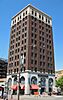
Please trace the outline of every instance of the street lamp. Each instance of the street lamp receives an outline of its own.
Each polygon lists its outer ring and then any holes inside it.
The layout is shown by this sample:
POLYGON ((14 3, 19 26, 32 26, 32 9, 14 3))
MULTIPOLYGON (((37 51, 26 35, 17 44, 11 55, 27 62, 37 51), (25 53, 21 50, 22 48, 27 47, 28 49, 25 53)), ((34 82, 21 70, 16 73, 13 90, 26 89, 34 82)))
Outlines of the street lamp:
POLYGON ((19 67, 18 80, 18 100, 19 100, 19 92, 20 90, 19 91, 20 87, 20 75, 21 69, 23 65, 24 61, 24 56, 23 54, 22 56, 20 51, 19 60, 19 67))

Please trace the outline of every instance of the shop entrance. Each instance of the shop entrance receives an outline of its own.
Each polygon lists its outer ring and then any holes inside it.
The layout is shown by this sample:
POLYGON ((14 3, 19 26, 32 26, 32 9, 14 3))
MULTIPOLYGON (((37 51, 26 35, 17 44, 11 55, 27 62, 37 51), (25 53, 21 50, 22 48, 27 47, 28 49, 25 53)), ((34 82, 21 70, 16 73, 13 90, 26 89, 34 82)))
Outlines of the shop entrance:
POLYGON ((44 91, 45 93, 45 88, 43 87, 42 86, 40 93, 41 95, 44 91))
POLYGON ((49 88, 49 92, 52 92, 52 88, 49 88))

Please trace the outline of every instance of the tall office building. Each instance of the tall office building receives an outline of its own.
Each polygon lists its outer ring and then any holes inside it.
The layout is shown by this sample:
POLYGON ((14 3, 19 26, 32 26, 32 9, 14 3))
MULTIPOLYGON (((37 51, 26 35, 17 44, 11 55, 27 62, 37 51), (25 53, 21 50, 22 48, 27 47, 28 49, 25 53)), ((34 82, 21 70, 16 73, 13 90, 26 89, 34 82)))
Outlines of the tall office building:
MULTIPOLYGON (((7 80, 10 85, 12 85, 11 87, 15 84, 17 84, 16 82, 19 71, 19 68, 21 72, 20 75, 20 82, 21 86, 22 84, 24 85, 23 89, 21 88, 24 94, 29 94, 31 90, 32 95, 35 92, 33 91, 37 91, 40 86, 41 90, 41 93, 45 91, 52 91, 55 83, 54 79, 55 77, 55 72, 54 55, 53 39, 52 24, 52 18, 50 16, 34 7, 31 5, 29 5, 23 9, 12 18, 11 23, 10 41, 9 51, 8 64, 8 68, 7 73, 8 71, 7 80), (10 84, 11 81, 12 84, 10 84), (35 86, 35 90, 34 88, 35 86)), ((14 91, 18 89, 10 88, 14 91)), ((17 88, 17 85, 16 86, 17 88)))

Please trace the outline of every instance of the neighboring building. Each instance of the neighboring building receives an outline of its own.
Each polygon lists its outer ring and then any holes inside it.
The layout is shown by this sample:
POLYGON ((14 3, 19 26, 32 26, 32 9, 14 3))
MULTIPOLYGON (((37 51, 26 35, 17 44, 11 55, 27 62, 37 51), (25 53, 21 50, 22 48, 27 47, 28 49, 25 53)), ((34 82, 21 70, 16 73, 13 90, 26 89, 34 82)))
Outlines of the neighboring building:
POLYGON ((7 76, 7 66, 8 64, 7 60, 0 58, 0 78, 6 78, 7 76))
POLYGON ((6 78, 1 78, 3 79, 0 79, 0 91, 2 88, 1 87, 5 87, 6 78))
POLYGON ((4 89, 5 85, 5 83, 7 75, 7 67, 8 63, 7 60, 6 60, 2 58, 0 58, 0 91, 2 91, 4 89))
POLYGON ((48 91, 46 92, 51 91, 53 90, 53 86, 55 83, 55 72, 54 55, 53 37, 52 26, 52 18, 48 15, 34 7, 30 5, 29 5, 23 9, 17 14, 12 18, 11 25, 10 43, 9 52, 8 62, 8 66, 7 73, 8 71, 7 79, 10 90, 13 89, 13 92, 16 92, 17 88, 17 85, 15 85, 15 87, 12 86, 15 84, 17 84, 17 77, 19 72, 19 68, 21 70, 20 77, 20 81, 22 93, 26 94, 30 94, 30 90, 31 92, 32 93, 38 90, 39 87, 37 86, 39 85, 41 89, 41 92, 48 91), (19 58, 21 58, 21 62, 20 60, 19 58), (21 63, 21 67, 20 65, 21 63), (23 83, 23 87, 22 85, 23 83))
POLYGON ((56 71, 55 74, 56 80, 57 80, 61 77, 63 76, 63 70, 58 70, 60 71, 56 71))

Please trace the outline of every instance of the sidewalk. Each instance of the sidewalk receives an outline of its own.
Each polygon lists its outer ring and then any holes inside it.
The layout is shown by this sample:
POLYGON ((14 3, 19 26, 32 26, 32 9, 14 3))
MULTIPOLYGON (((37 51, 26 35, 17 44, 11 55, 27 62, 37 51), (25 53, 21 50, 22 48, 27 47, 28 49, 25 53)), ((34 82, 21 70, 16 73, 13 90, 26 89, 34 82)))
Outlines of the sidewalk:
MULTIPOLYGON (((58 98, 62 97, 63 97, 63 96, 59 95, 60 96, 54 95, 50 95, 52 96, 46 95, 21 95, 20 98, 20 100, 35 100, 37 97, 39 100, 46 97, 48 98, 53 97, 51 98, 56 97, 54 98, 60 97, 58 98)), ((17 95, 13 95, 11 99, 11 96, 9 94, 8 99, 9 100, 18 100, 18 99, 17 95)), ((0 99, 0 100, 4 100, 2 99, 0 99)))
MULTIPOLYGON (((46 97, 49 95, 21 95, 20 98, 20 100, 26 100, 24 99, 28 100, 26 99, 31 100, 31 99, 34 100, 35 98, 39 98, 46 97)), ((8 100, 13 100, 18 100, 17 95, 13 95, 12 99, 11 98, 11 96, 8 96, 8 100)))

